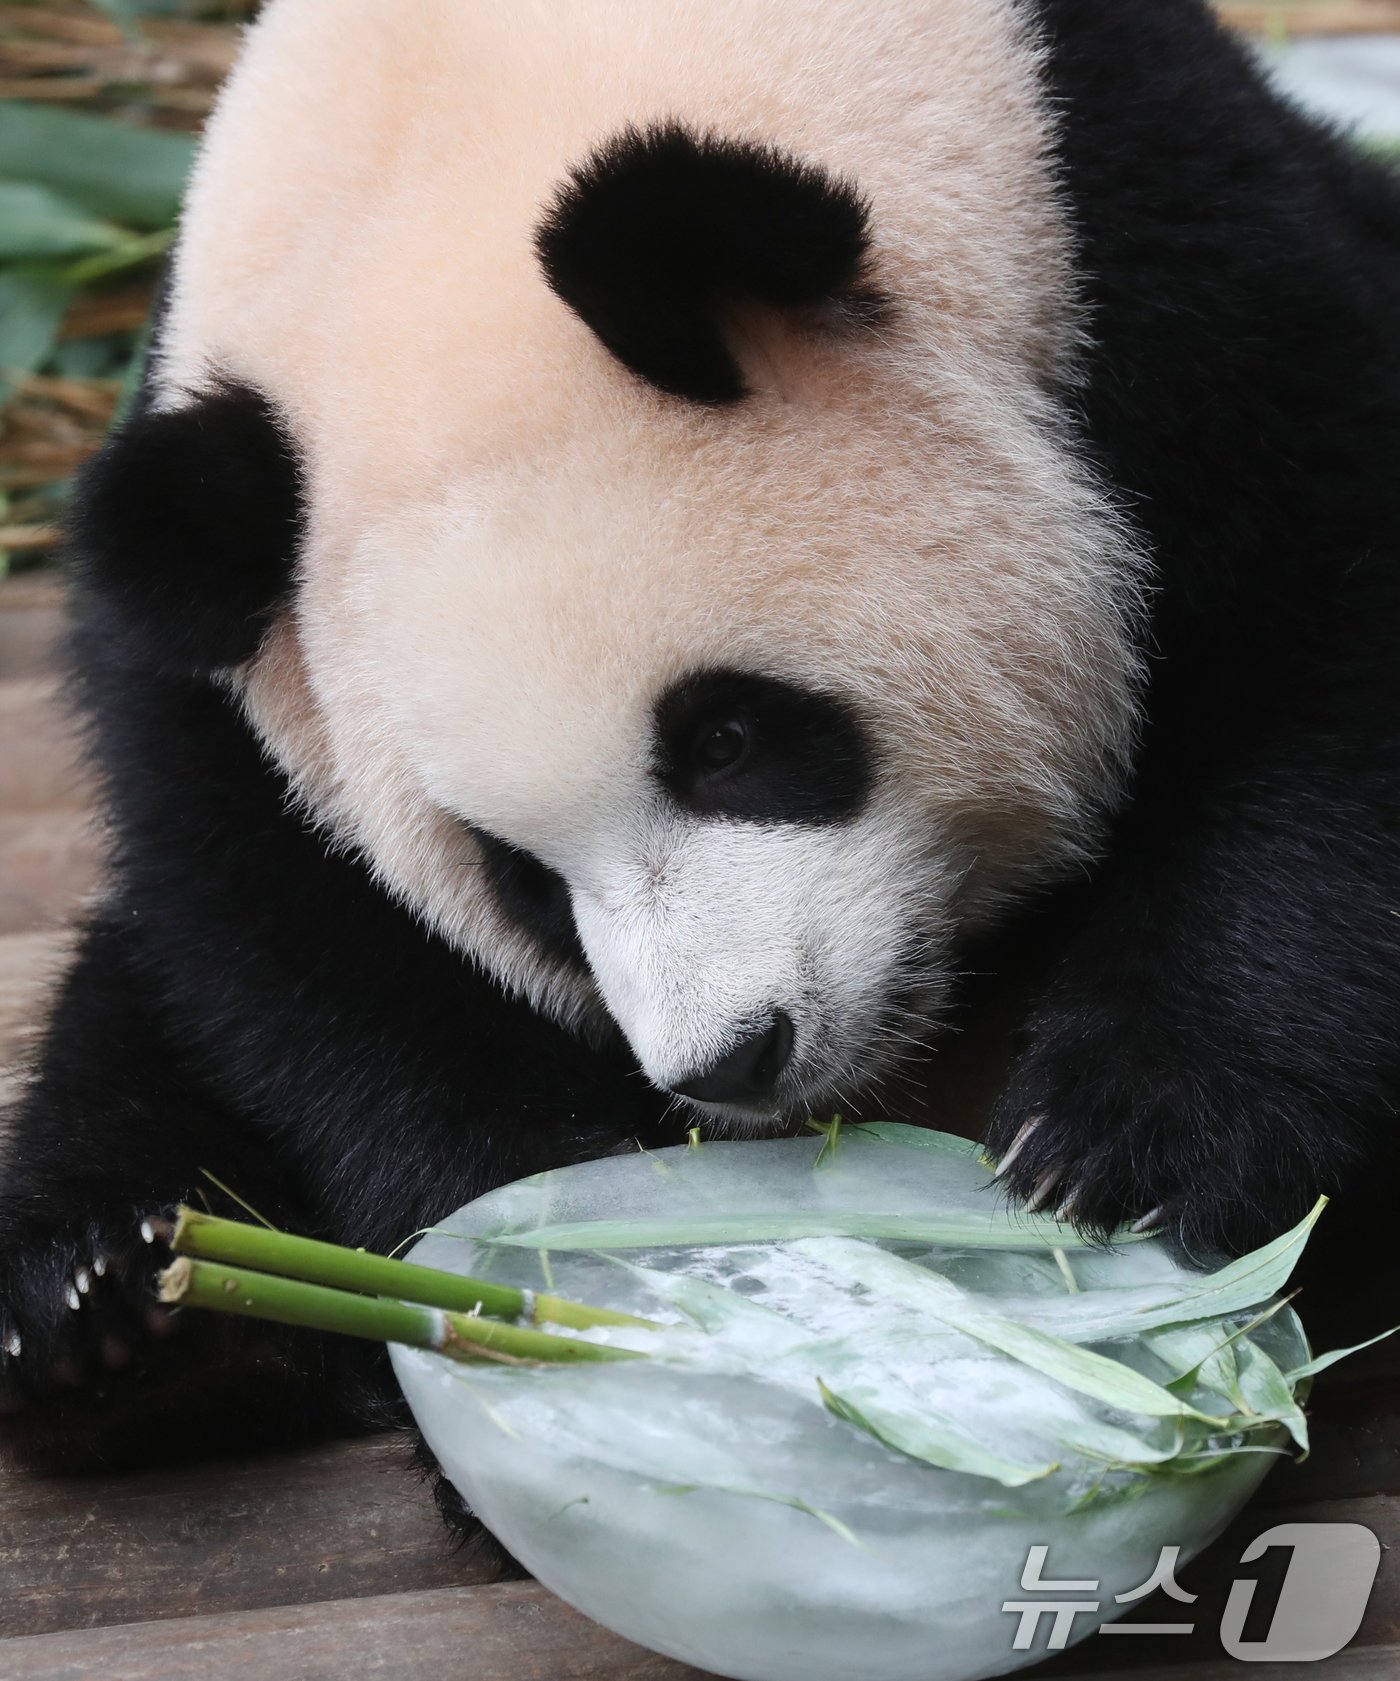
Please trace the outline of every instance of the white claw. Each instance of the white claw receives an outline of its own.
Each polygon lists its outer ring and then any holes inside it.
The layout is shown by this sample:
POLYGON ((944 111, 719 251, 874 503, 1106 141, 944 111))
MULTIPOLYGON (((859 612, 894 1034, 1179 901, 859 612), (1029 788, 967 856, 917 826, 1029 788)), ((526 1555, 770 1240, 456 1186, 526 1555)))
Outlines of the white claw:
POLYGON ((143 1219, 140 1228, 141 1237, 146 1244, 153 1244, 156 1240, 156 1234, 150 1219, 143 1219))
POLYGON ((16 1359, 20 1358, 22 1351, 22 1340, 19 1332, 15 1331, 10 1334, 5 1343, 5 1352, 12 1358, 16 1359))
POLYGON ((1025 1204, 1026 1212, 1039 1212, 1050 1199, 1062 1175, 1063 1169, 1059 1167, 1051 1167, 1041 1174, 1025 1204))
POLYGON ((76 1311, 81 1308, 81 1297, 76 1287, 70 1283, 66 1293, 67 1304, 70 1309, 76 1311))
POLYGON ((1131 1224, 1130 1230, 1135 1233, 1150 1232, 1165 1223, 1166 1215, 1165 1205, 1158 1205, 1131 1224))
POLYGON ((1061 1223, 1069 1223, 1073 1218, 1078 1199, 1078 1187, 1074 1187, 1063 1199, 1054 1211, 1054 1218, 1061 1223))
POLYGON ((1043 1115, 1037 1114, 1028 1118, 1018 1130, 995 1170, 994 1177, 1000 1177, 1009 1170, 1024 1146, 1043 1119, 1043 1115))
POLYGON ((100 1278, 105 1276, 108 1264, 106 1256, 98 1254, 94 1259, 91 1265, 91 1272, 93 1276, 100 1278))
POLYGON ((76 1271, 74 1277, 74 1284, 78 1293, 84 1296, 88 1294, 91 1286, 91 1277, 90 1270, 86 1267, 79 1267, 76 1271))

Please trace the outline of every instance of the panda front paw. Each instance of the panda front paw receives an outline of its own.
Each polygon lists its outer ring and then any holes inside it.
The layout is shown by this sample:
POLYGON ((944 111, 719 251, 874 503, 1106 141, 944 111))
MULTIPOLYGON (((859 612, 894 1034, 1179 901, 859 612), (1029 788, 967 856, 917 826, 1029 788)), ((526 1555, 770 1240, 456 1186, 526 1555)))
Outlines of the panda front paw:
POLYGON ((432 1491, 435 1504, 448 1533, 452 1550, 474 1563, 487 1579, 499 1581, 528 1579, 528 1573, 496 1539, 467 1504, 455 1486, 441 1470, 432 1473, 432 1491))
POLYGON ((180 1458, 292 1445, 360 1421, 349 1415, 329 1377, 326 1338, 282 1326, 222 1315, 171 1312, 156 1300, 156 1275, 170 1261, 171 1208, 144 1215, 137 1207, 65 1226, 40 1227, 31 1217, 0 1204, 0 1456, 42 1472, 72 1472, 154 1464, 180 1458))
POLYGON ((410 1461, 413 1468, 430 1483, 434 1502, 447 1531, 452 1549, 473 1562, 488 1580, 527 1580, 529 1574, 485 1527, 441 1468, 434 1454, 421 1434, 415 1433, 415 1442, 410 1461))
POLYGON ((1189 1256, 1202 1260, 1251 1249, 1300 1219, 1321 1192, 1334 1189, 1338 1160, 1321 1131, 1312 1132, 1292 1093, 1274 1089, 1253 1058, 1231 1058, 1203 1038, 1194 1041, 1154 1023, 1150 1012, 1115 1016, 1101 1007, 1092 1010, 1063 1007, 1040 1013, 989 1122, 987 1143, 1006 1191, 1030 1210, 1052 1213, 1099 1240, 1124 1226, 1165 1233, 1189 1256))
POLYGON ((0 1229, 0 1412, 12 1417, 102 1403, 111 1387, 140 1378, 177 1331, 180 1319, 156 1300, 156 1275, 169 1261, 170 1210, 145 1214, 132 1210, 76 1223, 67 1229, 33 1229, 13 1220, 0 1229))

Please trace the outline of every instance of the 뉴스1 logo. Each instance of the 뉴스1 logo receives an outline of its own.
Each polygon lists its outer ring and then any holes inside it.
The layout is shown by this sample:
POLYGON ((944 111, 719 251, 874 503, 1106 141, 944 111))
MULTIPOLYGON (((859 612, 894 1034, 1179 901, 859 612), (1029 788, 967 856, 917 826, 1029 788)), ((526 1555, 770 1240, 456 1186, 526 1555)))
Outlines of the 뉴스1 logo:
MULTIPOLYGON (((1243 1633, 1258 1584, 1252 1577, 1233 1581, 1218 1633, 1225 1652, 1241 1661, 1310 1662, 1339 1654, 1355 1636, 1367 1606, 1380 1563, 1381 1545, 1372 1531, 1356 1523, 1282 1523, 1262 1533, 1244 1550, 1240 1564, 1256 1563, 1273 1547, 1292 1551, 1265 1638, 1246 1641, 1243 1633)), ((1032 1545, 1019 1581, 1023 1593, 1050 1597, 1005 1600, 1000 1609, 1019 1618, 1012 1646, 1018 1652, 1032 1649, 1042 1628, 1048 1626, 1044 1652, 1062 1651, 1070 1641, 1076 1616, 1101 1613, 1102 1600, 1081 1596, 1099 1593, 1098 1579, 1047 1579, 1044 1573, 1049 1547, 1032 1545)), ((1174 1580, 1180 1548, 1163 1546, 1156 1565, 1144 1583, 1114 1595, 1112 1603, 1123 1607, 1158 1590, 1186 1605, 1197 1598, 1174 1580)), ((1127 1623, 1108 1621, 1097 1630, 1098 1635, 1191 1634, 1195 1622, 1127 1623)))

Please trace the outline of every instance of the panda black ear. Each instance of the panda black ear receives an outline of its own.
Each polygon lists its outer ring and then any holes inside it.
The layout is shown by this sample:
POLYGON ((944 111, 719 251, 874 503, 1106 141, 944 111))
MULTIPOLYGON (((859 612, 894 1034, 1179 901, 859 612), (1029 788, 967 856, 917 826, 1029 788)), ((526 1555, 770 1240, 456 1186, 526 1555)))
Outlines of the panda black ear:
POLYGON ((741 372, 722 335, 720 309, 727 300, 750 299, 784 309, 837 301, 855 318, 869 319, 881 301, 867 283, 868 205, 852 185, 769 145, 694 134, 677 123, 628 129, 604 143, 570 173, 537 229, 534 243, 549 285, 624 365, 663 391, 705 403, 733 402, 746 394, 741 372))
POLYGON ((248 386, 225 382, 172 412, 139 408, 79 475, 66 532, 68 554, 86 614, 119 642, 125 656, 169 670, 202 675, 236 665, 254 654, 280 600, 289 592, 301 524, 300 466, 292 443, 267 399, 248 386))

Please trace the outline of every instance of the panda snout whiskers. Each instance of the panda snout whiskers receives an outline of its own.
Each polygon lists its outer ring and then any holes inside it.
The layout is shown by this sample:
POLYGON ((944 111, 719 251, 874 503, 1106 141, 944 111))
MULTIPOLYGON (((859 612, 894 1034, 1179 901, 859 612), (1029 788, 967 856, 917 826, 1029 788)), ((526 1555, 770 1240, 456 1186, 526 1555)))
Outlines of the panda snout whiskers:
POLYGON ((753 1019, 701 1068, 664 1081, 664 1088, 728 1131, 737 1135, 793 1130, 807 1120, 841 1114, 853 1121, 876 1114, 899 1115, 919 1106, 933 1023, 923 1007, 927 1002, 922 989, 902 990, 897 998, 887 998, 884 1008, 845 1019, 809 999, 808 1006, 753 1019))

